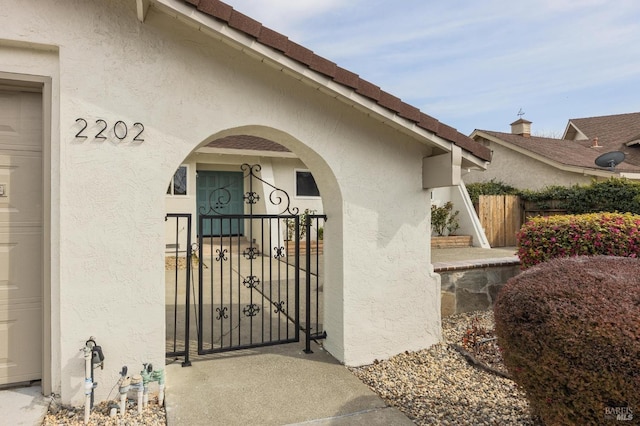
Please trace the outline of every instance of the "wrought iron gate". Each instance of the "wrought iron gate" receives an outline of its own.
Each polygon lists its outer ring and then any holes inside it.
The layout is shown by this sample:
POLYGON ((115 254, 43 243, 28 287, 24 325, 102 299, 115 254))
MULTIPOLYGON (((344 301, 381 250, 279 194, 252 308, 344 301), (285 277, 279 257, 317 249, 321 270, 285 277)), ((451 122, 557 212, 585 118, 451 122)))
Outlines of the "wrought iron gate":
MULTIPOLYGON (((288 193, 259 178, 260 165, 243 164, 242 169, 248 190, 242 195, 246 214, 224 214, 224 207, 232 202, 233 193, 224 187, 212 190, 208 196, 208 205, 199 207, 198 230, 223 230, 244 229, 244 235, 199 235, 197 246, 192 255, 197 258, 197 268, 192 271, 197 277, 197 291, 194 298, 197 336, 197 353, 201 355, 299 341, 300 331, 304 332, 306 343, 305 351, 310 352, 310 340, 326 337, 322 327, 322 273, 323 229, 326 216, 307 211, 300 213, 298 208, 292 207, 288 193)), ((189 319, 192 309, 186 309, 185 341, 189 340, 189 319)), ((185 363, 189 363, 189 343, 184 349, 185 363)), ((173 349, 172 356, 183 356, 183 352, 173 349)), ((187 307, 190 296, 186 296, 187 307)))
POLYGON ((192 275, 191 214, 175 214, 171 213, 166 215, 167 230, 173 238, 173 243, 167 244, 165 256, 166 334, 166 357, 184 357, 183 366, 191 365, 189 359, 189 343, 191 311, 192 275))

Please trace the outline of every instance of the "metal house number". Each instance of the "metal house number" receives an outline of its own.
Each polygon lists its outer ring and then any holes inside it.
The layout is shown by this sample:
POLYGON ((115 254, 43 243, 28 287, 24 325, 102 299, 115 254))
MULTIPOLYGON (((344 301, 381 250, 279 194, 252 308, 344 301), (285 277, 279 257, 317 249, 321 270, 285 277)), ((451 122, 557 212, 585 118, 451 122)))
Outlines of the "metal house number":
MULTIPOLYGON (((136 122, 129 127, 124 121, 120 120, 116 121, 113 125, 102 119, 95 119, 96 129, 92 139, 99 140, 107 140, 108 138, 104 131, 107 131, 112 130, 112 134, 120 141, 130 138, 130 142, 144 142, 144 138, 142 136, 145 129, 143 124, 139 122, 136 122)), ((75 138, 80 139, 86 139, 90 136, 86 135, 91 131, 86 129, 88 129, 89 125, 87 120, 83 118, 77 118, 75 123, 80 123, 81 127, 79 131, 75 134, 75 138)))

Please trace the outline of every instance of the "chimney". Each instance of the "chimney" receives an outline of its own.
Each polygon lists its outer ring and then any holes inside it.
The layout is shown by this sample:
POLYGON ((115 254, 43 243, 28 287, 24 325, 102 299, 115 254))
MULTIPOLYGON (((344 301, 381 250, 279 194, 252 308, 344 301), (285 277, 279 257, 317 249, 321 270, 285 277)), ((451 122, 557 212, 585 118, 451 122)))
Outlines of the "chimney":
POLYGON ((522 118, 520 118, 511 124, 511 133, 515 135, 519 135, 527 138, 531 136, 531 126, 532 122, 529 121, 522 118))

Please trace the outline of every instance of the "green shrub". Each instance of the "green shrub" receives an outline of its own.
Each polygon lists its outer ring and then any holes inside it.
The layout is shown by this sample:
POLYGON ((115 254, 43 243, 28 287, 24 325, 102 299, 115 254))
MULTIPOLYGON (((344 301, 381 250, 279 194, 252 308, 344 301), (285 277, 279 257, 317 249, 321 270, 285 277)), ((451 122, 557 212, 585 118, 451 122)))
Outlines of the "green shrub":
POLYGON ((635 259, 606 256, 584 257, 555 259, 530 269, 509 280, 499 294, 494 307, 495 328, 505 365, 518 385, 525 391, 534 415, 539 416, 546 425, 607 425, 609 411, 619 407, 632 415, 635 425, 640 415, 640 308, 640 262, 635 259))
POLYGON ((478 204, 480 195, 517 195, 521 192, 517 189, 501 182, 496 182, 494 178, 487 182, 469 183, 466 187, 473 204, 478 204))
POLYGON ((596 213, 580 215, 562 215, 547 217, 537 217, 524 224, 516 235, 518 248, 517 252, 523 269, 556 257, 566 257, 582 255, 601 255, 631 257, 640 257, 640 216, 630 214, 608 213, 596 213))
POLYGON ((453 235, 459 227, 458 217, 459 211, 453 211, 453 203, 449 201, 441 207, 434 205, 431 206, 431 222, 432 230, 439 236, 443 236, 445 233, 445 229, 447 229, 449 235, 453 235))
POLYGON ((546 209, 552 207, 565 210, 572 214, 580 214, 598 212, 625 212, 640 214, 640 182, 634 181, 624 178, 612 178, 599 181, 594 180, 588 185, 574 185, 569 187, 553 185, 539 190, 520 190, 503 183, 494 181, 467 184, 467 189, 474 205, 478 203, 480 195, 518 195, 524 201, 534 202, 538 209, 546 209))
POLYGON ((525 190, 518 193, 523 201, 535 202, 539 209, 545 209, 553 203, 556 208, 563 209, 572 214, 580 214, 598 212, 625 212, 640 214, 640 183, 624 178, 612 178, 601 181, 593 181, 588 185, 575 185, 570 187, 556 186, 550 186, 538 191, 525 190))

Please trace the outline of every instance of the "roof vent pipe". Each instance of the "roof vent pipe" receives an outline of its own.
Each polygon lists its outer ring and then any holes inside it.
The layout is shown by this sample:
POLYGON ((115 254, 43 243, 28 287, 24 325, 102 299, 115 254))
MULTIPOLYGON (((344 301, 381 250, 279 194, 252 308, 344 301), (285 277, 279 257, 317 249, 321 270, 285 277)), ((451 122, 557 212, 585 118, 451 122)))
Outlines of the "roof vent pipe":
POLYGON ((592 142, 592 148, 602 147, 598 144, 598 137, 595 137, 592 142))

